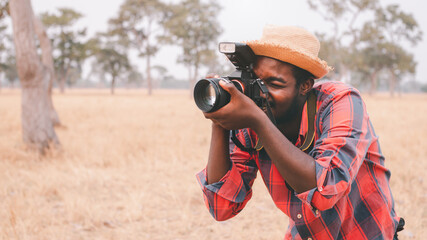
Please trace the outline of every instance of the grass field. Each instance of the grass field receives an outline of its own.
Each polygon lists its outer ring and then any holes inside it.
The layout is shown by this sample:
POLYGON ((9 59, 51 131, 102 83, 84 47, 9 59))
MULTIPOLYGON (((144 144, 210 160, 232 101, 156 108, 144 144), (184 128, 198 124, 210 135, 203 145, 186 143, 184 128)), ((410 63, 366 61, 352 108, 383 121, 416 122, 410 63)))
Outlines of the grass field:
MULTIPOLYGON (((260 179, 255 181, 253 198, 238 216, 225 222, 215 222, 205 207, 195 174, 205 166, 210 136, 210 122, 204 118, 190 98, 188 91, 155 91, 154 96, 147 96, 146 91, 130 90, 118 90, 115 96, 110 95, 108 90, 70 90, 63 94, 55 93, 53 97, 55 106, 64 125, 56 130, 62 144, 62 150, 52 152, 43 158, 26 149, 22 141, 20 122, 20 90, 1 89, 0 97, 0 239, 193 239, 283 239, 287 226, 287 217, 275 207, 260 179)), ((391 185, 395 199, 397 213, 406 219, 407 225, 400 239, 424 239, 427 233, 427 181, 426 176, 427 136, 427 95, 404 95, 393 99, 385 95, 371 97, 365 96, 366 104, 386 158, 386 165, 392 172, 391 185)))

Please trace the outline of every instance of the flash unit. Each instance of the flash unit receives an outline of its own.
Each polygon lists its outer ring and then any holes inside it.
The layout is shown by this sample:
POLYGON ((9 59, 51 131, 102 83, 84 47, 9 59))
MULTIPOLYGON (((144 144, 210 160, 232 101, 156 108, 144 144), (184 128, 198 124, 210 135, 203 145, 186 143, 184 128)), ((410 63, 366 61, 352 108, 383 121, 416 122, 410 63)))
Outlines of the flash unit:
POLYGON ((235 53, 236 49, 236 47, 235 43, 231 42, 221 42, 219 45, 219 51, 222 53, 235 53))

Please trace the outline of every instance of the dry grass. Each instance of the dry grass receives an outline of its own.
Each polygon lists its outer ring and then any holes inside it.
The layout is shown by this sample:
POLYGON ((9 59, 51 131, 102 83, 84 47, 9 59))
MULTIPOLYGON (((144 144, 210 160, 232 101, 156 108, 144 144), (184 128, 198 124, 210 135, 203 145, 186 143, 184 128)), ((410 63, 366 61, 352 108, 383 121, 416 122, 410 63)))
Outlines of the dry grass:
MULTIPOLYGON (((151 97, 146 96, 146 91, 120 90, 112 97, 107 90, 71 90, 64 94, 54 94, 54 102, 64 126, 56 130, 64 148, 43 158, 25 148, 21 140, 20 119, 20 94, 18 90, 1 89, 0 97, 0 239, 256 239, 282 239, 287 227, 287 217, 276 209, 260 179, 255 184, 253 198, 242 213, 227 222, 215 222, 205 208, 195 174, 205 166, 209 142, 210 124, 197 109, 186 91, 158 91, 151 97)), ((427 95, 408 95, 392 99, 386 96, 366 97, 367 106, 387 159, 386 164, 392 171, 391 185, 395 197, 397 213, 407 219, 407 227, 401 239, 422 239, 426 234, 426 184, 425 179, 427 148, 425 137, 427 133, 427 95)))

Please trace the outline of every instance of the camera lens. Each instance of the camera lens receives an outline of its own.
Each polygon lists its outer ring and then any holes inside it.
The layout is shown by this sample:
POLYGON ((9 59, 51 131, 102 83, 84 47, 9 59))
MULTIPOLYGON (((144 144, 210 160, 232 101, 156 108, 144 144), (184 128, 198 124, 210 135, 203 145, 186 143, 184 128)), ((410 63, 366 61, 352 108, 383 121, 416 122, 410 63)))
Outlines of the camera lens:
POLYGON ((212 112, 218 109, 227 104, 230 100, 230 95, 225 90, 221 88, 219 84, 220 78, 212 78, 208 79, 202 79, 197 82, 194 89, 194 99, 198 108, 205 112, 212 112))
POLYGON ((204 95, 205 99, 203 99, 208 105, 213 106, 216 100, 216 95, 215 88, 210 84, 209 84, 204 95))

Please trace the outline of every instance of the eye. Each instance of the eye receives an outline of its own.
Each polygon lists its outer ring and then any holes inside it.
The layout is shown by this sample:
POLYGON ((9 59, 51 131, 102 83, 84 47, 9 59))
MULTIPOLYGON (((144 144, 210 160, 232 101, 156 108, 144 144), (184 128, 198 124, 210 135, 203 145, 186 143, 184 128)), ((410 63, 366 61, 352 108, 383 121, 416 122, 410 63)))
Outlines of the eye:
POLYGON ((274 88, 283 88, 284 86, 284 84, 280 82, 276 81, 272 81, 268 83, 268 85, 274 88))

